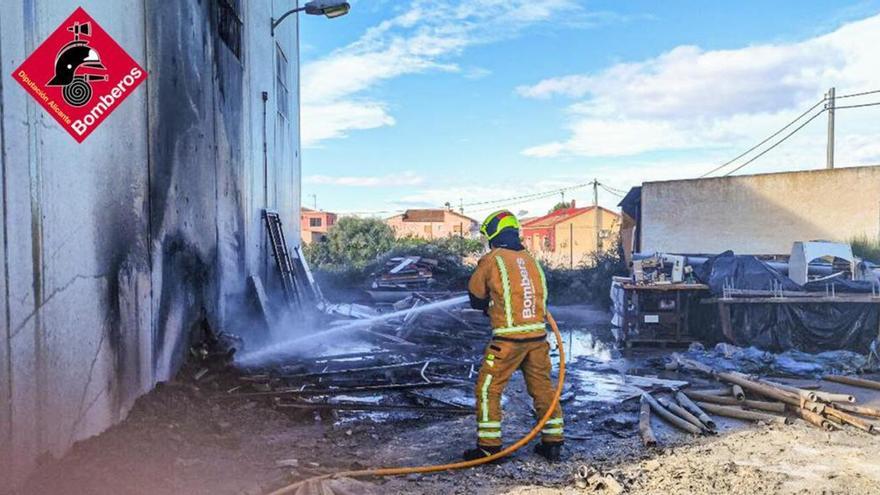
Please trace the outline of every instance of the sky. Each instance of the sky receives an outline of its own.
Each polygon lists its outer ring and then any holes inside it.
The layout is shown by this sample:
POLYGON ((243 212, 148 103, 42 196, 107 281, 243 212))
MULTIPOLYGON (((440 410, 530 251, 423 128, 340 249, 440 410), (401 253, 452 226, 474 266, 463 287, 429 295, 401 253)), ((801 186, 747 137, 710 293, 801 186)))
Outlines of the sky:
MULTIPOLYGON (((824 109, 823 97, 831 86, 841 96, 880 89, 880 1, 820 1, 802 0, 715 2, 696 1, 476 0, 353 0, 350 15, 332 20, 310 16, 301 18, 302 192, 304 206, 343 213, 388 217, 407 208, 443 207, 447 202, 478 220, 500 207, 528 216, 544 214, 563 194, 540 194, 566 188, 564 199, 588 205, 594 197, 589 181, 599 180, 599 203, 614 210, 621 192, 647 181, 697 178, 738 156, 810 109, 799 121, 750 154, 709 175, 714 176, 823 168, 826 160, 827 114, 821 113, 786 140, 746 166, 736 169, 824 109)), ((836 111, 836 166, 880 165, 880 105, 836 111)), ((880 92, 836 100, 838 106, 880 102, 880 92)))

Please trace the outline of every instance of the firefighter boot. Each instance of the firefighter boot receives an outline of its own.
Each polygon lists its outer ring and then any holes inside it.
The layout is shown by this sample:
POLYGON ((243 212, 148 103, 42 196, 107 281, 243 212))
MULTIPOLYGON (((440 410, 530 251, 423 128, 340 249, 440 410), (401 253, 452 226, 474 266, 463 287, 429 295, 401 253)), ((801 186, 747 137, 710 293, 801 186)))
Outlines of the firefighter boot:
POLYGON ((477 445, 476 449, 471 449, 464 452, 463 455, 464 460, 469 461, 491 456, 501 451, 501 446, 487 446, 477 445))
POLYGON ((535 445, 534 451, 549 461, 554 462, 561 460, 561 452, 564 442, 555 442, 549 443, 545 441, 535 445))

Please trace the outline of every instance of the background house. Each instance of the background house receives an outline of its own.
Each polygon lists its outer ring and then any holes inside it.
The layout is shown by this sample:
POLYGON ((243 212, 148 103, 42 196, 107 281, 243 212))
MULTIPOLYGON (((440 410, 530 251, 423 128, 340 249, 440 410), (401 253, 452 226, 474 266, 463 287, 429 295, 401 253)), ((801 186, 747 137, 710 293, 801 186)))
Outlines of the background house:
POLYGON ((636 216, 630 226, 639 230, 629 235, 635 251, 698 254, 716 254, 729 249, 739 254, 763 254, 788 255, 794 241, 815 240, 846 241, 858 236, 880 239, 880 166, 858 167, 644 183, 639 191, 632 191, 622 206, 636 216))
POLYGON ((262 213, 267 208, 281 213, 289 245, 299 244, 299 229, 294 228, 300 205, 298 21, 292 17, 271 33, 270 24, 296 2, 224 0, 130 0, 77 2, 63 0, 3 4, 0 25, 0 180, 4 201, 0 203, 0 260, 0 428, 0 489, 14 487, 35 467, 37 457, 60 457, 75 442, 93 436, 124 418, 137 397, 174 375, 188 350, 189 334, 203 322, 215 329, 228 329, 240 318, 248 293, 248 276, 259 276, 271 294, 277 272, 269 252, 262 213), (80 4, 149 73, 148 78, 81 145, 69 136, 9 76, 80 4))
POLYGON ((555 266, 573 267, 583 262, 590 262, 589 255, 599 252, 604 252, 615 249, 620 225, 620 215, 602 207, 593 207, 577 208, 575 201, 571 201, 571 207, 558 210, 547 215, 529 220, 522 224, 521 234, 525 245, 535 256, 555 266))
POLYGON ((410 236, 428 239, 434 239, 451 236, 459 236, 473 238, 479 236, 479 223, 475 220, 466 216, 447 209, 410 209, 402 214, 386 219, 386 223, 393 229, 398 238, 410 236))
POLYGON ((336 223, 337 217, 335 213, 320 211, 302 207, 300 217, 300 236, 303 243, 308 244, 323 239, 330 228, 336 223))

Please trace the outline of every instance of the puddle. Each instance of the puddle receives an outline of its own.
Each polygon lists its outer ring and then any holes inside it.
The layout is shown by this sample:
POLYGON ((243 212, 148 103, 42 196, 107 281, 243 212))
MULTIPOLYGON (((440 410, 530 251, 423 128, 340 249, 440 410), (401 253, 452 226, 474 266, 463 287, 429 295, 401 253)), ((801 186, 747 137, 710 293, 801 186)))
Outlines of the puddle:
POLYGON ((570 332, 563 334, 567 363, 572 364, 585 361, 589 361, 603 364, 608 363, 620 357, 620 353, 610 345, 594 337, 593 333, 586 329, 575 329, 570 332))
POLYGON ((585 328, 577 328, 563 334, 567 361, 567 380, 575 396, 573 400, 576 405, 601 402, 619 402, 636 394, 640 393, 640 389, 625 376, 629 371, 637 367, 638 363, 632 359, 626 358, 609 342, 596 336, 609 334, 601 329, 595 331, 585 328))
POLYGON ((568 376, 572 383, 575 394, 574 404, 586 404, 592 402, 618 402, 640 392, 639 388, 625 382, 625 378, 619 373, 612 370, 603 371, 574 369, 569 372, 568 376))

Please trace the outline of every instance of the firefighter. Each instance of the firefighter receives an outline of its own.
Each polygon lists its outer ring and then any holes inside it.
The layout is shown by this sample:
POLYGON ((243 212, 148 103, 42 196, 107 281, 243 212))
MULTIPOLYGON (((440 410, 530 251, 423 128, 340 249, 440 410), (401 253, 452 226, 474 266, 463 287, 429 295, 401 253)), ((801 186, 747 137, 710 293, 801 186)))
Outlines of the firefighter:
MULTIPOLYGON (((483 310, 490 318, 493 335, 485 351, 476 385, 477 447, 464 453, 464 459, 470 460, 488 456, 500 451, 502 444, 502 423, 501 396, 514 371, 522 370, 528 391, 532 398, 538 418, 543 417, 551 404, 554 393, 550 375, 551 367, 545 320, 547 293, 545 274, 539 264, 524 248, 519 237, 520 224, 512 213, 503 210, 490 214, 482 224, 481 232, 488 239, 490 252, 481 258, 469 282, 470 303, 473 308, 483 310)), ((561 409, 558 405, 542 431, 542 441, 535 448, 536 452, 551 461, 559 461, 563 442, 563 417, 561 409)))

